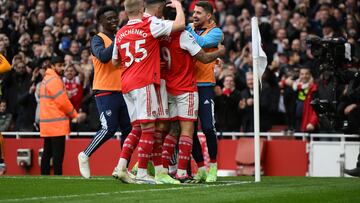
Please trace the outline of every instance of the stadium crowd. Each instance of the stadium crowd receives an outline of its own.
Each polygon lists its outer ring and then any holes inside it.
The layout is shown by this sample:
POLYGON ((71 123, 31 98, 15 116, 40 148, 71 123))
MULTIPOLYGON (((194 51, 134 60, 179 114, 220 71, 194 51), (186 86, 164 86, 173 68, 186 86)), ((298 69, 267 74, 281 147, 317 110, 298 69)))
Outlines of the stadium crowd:
MULTIPOLYGON (((311 132, 328 130, 319 128, 319 120, 313 109, 309 108, 313 94, 318 94, 321 98, 331 100, 333 87, 332 78, 327 72, 321 72, 306 40, 309 35, 316 35, 323 38, 344 37, 357 50, 353 59, 359 68, 360 34, 360 2, 355 0, 269 0, 265 1, 255 0, 212 0, 211 2, 215 8, 214 18, 224 34, 224 44, 226 48, 226 56, 222 59, 218 59, 215 69, 216 80, 215 95, 215 111, 216 127, 218 132, 235 131, 253 132, 253 111, 251 37, 250 17, 254 16, 258 17, 264 50, 268 58, 268 67, 263 77, 260 99, 261 131, 268 131, 275 125, 286 125, 288 132, 301 131, 311 132)), ((103 5, 109 5, 118 9, 119 27, 125 25, 127 21, 121 0, 70 0, 50 1, 38 0, 24 1, 6 0, 0 2, 0 51, 11 63, 13 67, 11 72, 0 74, 0 131, 38 131, 38 121, 39 85, 45 72, 44 68, 50 62, 50 58, 55 55, 63 57, 66 65, 63 80, 69 97, 77 111, 86 113, 87 117, 84 122, 72 125, 72 131, 96 131, 100 124, 92 89, 93 67, 91 60, 90 43, 92 37, 98 30, 95 15, 98 8, 103 5)), ((346 85, 338 94, 342 97, 339 111, 343 117, 348 117, 351 123, 360 116, 360 97, 349 97, 346 85)), ((196 1, 184 0, 182 3, 187 13, 189 23, 192 19, 190 15, 196 1)))

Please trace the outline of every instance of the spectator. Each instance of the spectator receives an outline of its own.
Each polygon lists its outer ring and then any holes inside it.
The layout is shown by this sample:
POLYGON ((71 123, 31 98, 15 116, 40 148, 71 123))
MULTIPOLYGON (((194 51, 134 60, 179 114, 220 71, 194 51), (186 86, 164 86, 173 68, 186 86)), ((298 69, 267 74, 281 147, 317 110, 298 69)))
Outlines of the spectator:
MULTIPOLYGON (((26 72, 26 65, 23 61, 23 58, 19 55, 17 55, 17 56, 12 64, 13 64, 13 69, 9 72, 4 75, 3 81, 2 83, 4 92, 3 93, 4 98, 8 103, 8 108, 9 112, 13 114, 14 118, 12 119, 16 120, 21 113, 19 108, 18 107, 18 102, 22 95, 26 94, 28 92, 31 85, 31 75, 26 72)), ((16 125, 14 129, 18 129, 16 125)))
POLYGON ((235 88, 234 76, 230 74, 230 75, 225 76, 224 83, 224 88, 221 89, 218 85, 215 88, 215 111, 216 129, 221 132, 239 132, 241 125, 241 118, 239 104, 241 97, 240 91, 235 88))
POLYGON ((5 100, 4 99, 0 99, 0 132, 7 131, 11 128, 10 127, 12 119, 12 114, 8 113, 7 110, 7 104, 5 100))
MULTIPOLYGON (((253 107, 254 103, 253 94, 253 76, 252 72, 247 72, 246 75, 247 88, 242 91, 241 94, 241 99, 239 104, 240 110, 241 108, 242 120, 242 130, 245 132, 253 132, 254 130, 254 126, 253 107)), ((270 128, 270 120, 268 114, 268 110, 270 93, 269 89, 268 84, 264 83, 262 85, 262 89, 260 95, 260 130, 261 132, 265 132, 269 130, 270 128)))
POLYGON ((296 108, 295 112, 296 118, 296 131, 314 131, 317 124, 317 118, 312 111, 310 104, 313 92, 316 91, 316 86, 313 82, 313 78, 309 69, 305 67, 301 67, 299 77, 297 80, 287 79, 286 84, 292 88, 296 95, 296 108), (302 122, 304 126, 302 128, 302 122), (304 109, 304 104, 306 106, 304 109))
POLYGON ((69 98, 74 107, 77 111, 79 111, 81 107, 83 96, 83 76, 79 75, 76 70, 74 65, 67 65, 64 72, 64 76, 62 79, 69 98))

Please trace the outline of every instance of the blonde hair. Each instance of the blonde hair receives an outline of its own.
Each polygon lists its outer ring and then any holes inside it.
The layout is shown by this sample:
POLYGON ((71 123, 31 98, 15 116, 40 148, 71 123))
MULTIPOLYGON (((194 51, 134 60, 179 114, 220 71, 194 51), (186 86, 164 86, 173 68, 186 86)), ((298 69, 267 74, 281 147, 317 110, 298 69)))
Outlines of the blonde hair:
POLYGON ((140 10, 144 9, 144 4, 143 0, 125 0, 124 4, 125 10, 128 15, 137 15, 140 11, 140 10))

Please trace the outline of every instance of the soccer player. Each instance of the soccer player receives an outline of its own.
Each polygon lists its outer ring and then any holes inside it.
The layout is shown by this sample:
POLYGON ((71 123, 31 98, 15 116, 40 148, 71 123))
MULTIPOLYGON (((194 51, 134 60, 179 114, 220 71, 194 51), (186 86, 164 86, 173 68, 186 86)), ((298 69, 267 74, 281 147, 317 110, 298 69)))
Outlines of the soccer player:
MULTIPOLYGON (((167 36, 172 32, 183 30, 185 26, 185 16, 180 2, 173 0, 169 6, 175 7, 177 11, 177 15, 175 21, 164 21, 160 20, 155 17, 143 18, 143 12, 144 8, 143 1, 139 0, 127 0, 124 2, 125 10, 129 19, 128 23, 117 32, 116 41, 113 52, 113 63, 116 67, 121 64, 126 68, 122 76, 122 84, 125 100, 128 107, 130 118, 132 123, 140 123, 141 129, 141 135, 139 143, 138 155, 139 159, 138 171, 136 177, 137 183, 145 183, 156 184, 155 180, 147 174, 147 165, 153 148, 155 129, 155 122, 158 112, 158 103, 154 85, 160 85, 160 50, 158 37, 167 36)), ((132 141, 139 137, 128 137, 125 142, 118 165, 119 170, 119 177, 123 182, 127 182, 128 178, 126 166, 133 149, 132 141)))
MULTIPOLYGON (((79 153, 78 157, 80 173, 85 179, 90 177, 89 157, 104 143, 113 136, 120 126, 122 135, 121 140, 123 145, 126 138, 132 129, 126 104, 121 91, 121 76, 124 69, 113 66, 111 59, 114 43, 115 34, 117 30, 118 18, 116 10, 112 7, 108 6, 104 6, 99 9, 96 16, 98 21, 104 30, 93 37, 91 43, 92 58, 94 66, 94 72, 93 89, 95 93, 95 99, 100 116, 101 128, 85 150, 79 153)), ((116 173, 117 168, 115 168, 113 173, 116 173)))
MULTIPOLYGON (((217 140, 215 128, 214 111, 214 98, 215 94, 214 91, 215 79, 214 72, 215 60, 211 63, 205 64, 198 60, 195 63, 195 73, 197 82, 199 97, 199 116, 203 133, 205 134, 210 158, 210 168, 207 175, 206 172, 200 143, 198 139, 194 139, 193 152, 193 156, 199 168, 197 173, 194 179, 199 181, 214 182, 217 180, 217 140)), ((193 14, 193 24, 186 27, 186 30, 190 32, 194 37, 197 43, 207 52, 216 50, 218 45, 223 40, 223 35, 221 29, 217 28, 215 23, 212 19, 213 11, 212 5, 206 1, 200 1, 196 3, 193 14)), ((195 128, 194 136, 197 135, 197 129, 195 128)))
MULTIPOLYGON (((179 152, 178 156, 179 160, 176 178, 182 182, 190 181, 186 171, 192 150, 194 127, 194 123, 197 119, 198 107, 198 96, 195 76, 194 71, 193 57, 198 60, 204 63, 208 63, 225 54, 225 47, 219 44, 219 50, 206 53, 196 42, 193 36, 187 31, 180 31, 171 34, 169 37, 163 37, 161 41, 161 49, 162 59, 166 61, 168 67, 163 71, 164 75, 163 76, 166 81, 166 86, 168 93, 169 100, 170 118, 175 121, 179 121, 180 125, 179 152)), ((168 134, 165 139, 163 149, 163 162, 164 168, 168 168, 171 157, 173 153, 177 138, 170 134, 168 134)), ((164 10, 166 19, 173 19, 176 14, 175 10, 166 7, 164 10)))

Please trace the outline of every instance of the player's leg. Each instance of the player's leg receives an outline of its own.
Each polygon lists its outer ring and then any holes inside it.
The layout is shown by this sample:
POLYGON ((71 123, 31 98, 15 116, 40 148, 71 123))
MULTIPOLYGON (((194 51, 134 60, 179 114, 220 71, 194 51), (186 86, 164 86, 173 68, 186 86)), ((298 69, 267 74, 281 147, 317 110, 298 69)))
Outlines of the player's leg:
POLYGON ((131 92, 123 95, 126 104, 130 119, 130 121, 132 124, 132 129, 131 131, 125 140, 122 149, 118 163, 114 170, 113 175, 115 178, 119 178, 122 182, 127 183, 135 183, 135 177, 132 177, 130 173, 128 173, 127 167, 134 150, 138 144, 140 139, 141 133, 141 129, 140 125, 136 120, 136 112, 135 103, 136 97, 135 92, 131 92))
MULTIPOLYGON (((123 94, 119 94, 119 104, 118 115, 119 125, 121 132, 121 142, 120 144, 122 151, 126 151, 126 152, 131 155, 128 157, 131 157, 132 152, 134 147, 136 147, 138 142, 138 138, 140 137, 141 131, 140 127, 139 125, 135 125, 136 131, 135 129, 133 133, 132 131, 132 127, 130 119, 128 110, 123 94), (126 140, 126 139, 131 132, 132 132, 131 136, 130 140, 128 140, 126 149, 124 150, 124 144, 126 140)), ((121 169, 117 166, 120 165, 120 160, 118 164, 114 169, 112 175, 114 178, 118 178, 119 169, 121 169)))
POLYGON ((118 128, 119 124, 118 117, 118 113, 120 100, 119 93, 113 93, 111 94, 103 95, 95 97, 100 116, 101 128, 97 133, 85 150, 79 153, 78 157, 80 173, 85 178, 89 178, 90 176, 89 157, 104 143, 109 139, 113 137, 118 128))
POLYGON ((132 130, 132 126, 131 123, 127 106, 124 98, 122 94, 120 94, 118 95, 119 99, 119 110, 118 117, 119 125, 121 132, 121 148, 122 148, 126 138, 132 130))
POLYGON ((157 117, 158 106, 157 97, 155 90, 154 84, 152 84, 145 87, 138 89, 136 96, 135 105, 137 115, 137 119, 140 123, 142 133, 140 139, 138 147, 138 159, 139 157, 138 166, 138 171, 136 176, 136 180, 140 183, 144 183, 155 184, 155 180, 147 174, 147 166, 150 159, 153 148, 154 143, 155 125, 155 121, 157 117))
POLYGON ((199 114, 202 130, 206 137, 206 140, 210 158, 210 166, 208 174, 206 180, 206 182, 215 182, 217 179, 217 139, 215 127, 214 110, 214 92, 213 87, 208 86, 210 87, 205 86, 207 87, 199 87, 198 90, 202 98, 201 100, 203 101, 201 108, 202 108, 201 113, 199 110, 199 114))
POLYGON ((206 98, 203 94, 201 87, 198 87, 199 103, 199 108, 198 115, 199 119, 195 122, 195 125, 193 137, 193 149, 192 154, 198 168, 197 172, 194 178, 197 182, 205 182, 207 177, 206 167, 205 166, 203 154, 201 145, 197 133, 198 135, 198 121, 202 119, 205 114, 203 112, 206 110, 205 105, 207 105, 206 98))
POLYGON ((65 144, 65 136, 61 136, 57 137, 53 137, 51 142, 52 146, 52 152, 54 171, 54 175, 62 175, 62 167, 64 158, 65 144))
POLYGON ((175 149, 178 142, 179 137, 180 133, 180 129, 179 122, 177 121, 173 121, 171 124, 171 128, 169 132, 165 137, 163 145, 162 160, 163 166, 165 169, 166 171, 171 164, 171 160, 173 156, 175 153, 175 149))
POLYGON ((178 158, 179 156, 177 175, 176 173, 176 178, 183 182, 189 182, 190 180, 187 174, 187 170, 188 164, 191 158, 192 147, 193 143, 194 123, 197 119, 198 105, 198 96, 197 92, 190 92, 177 96, 178 109, 179 113, 180 132, 179 147, 179 151, 178 158))
POLYGON ((178 163, 178 167, 177 171, 176 176, 177 179, 183 182, 186 182, 188 178, 187 172, 188 162, 190 161, 193 142, 193 138, 192 135, 194 128, 194 122, 192 121, 180 121, 181 134, 179 140, 179 146, 178 163))
POLYGON ((160 86, 155 87, 157 97, 158 105, 158 113, 156 122, 156 126, 154 138, 154 143, 152 155, 152 160, 154 165, 155 171, 155 177, 157 173, 158 174, 162 173, 164 170, 162 162, 163 141, 169 130, 170 114, 169 116, 168 94, 166 88, 166 81, 162 79, 160 85, 160 86))

